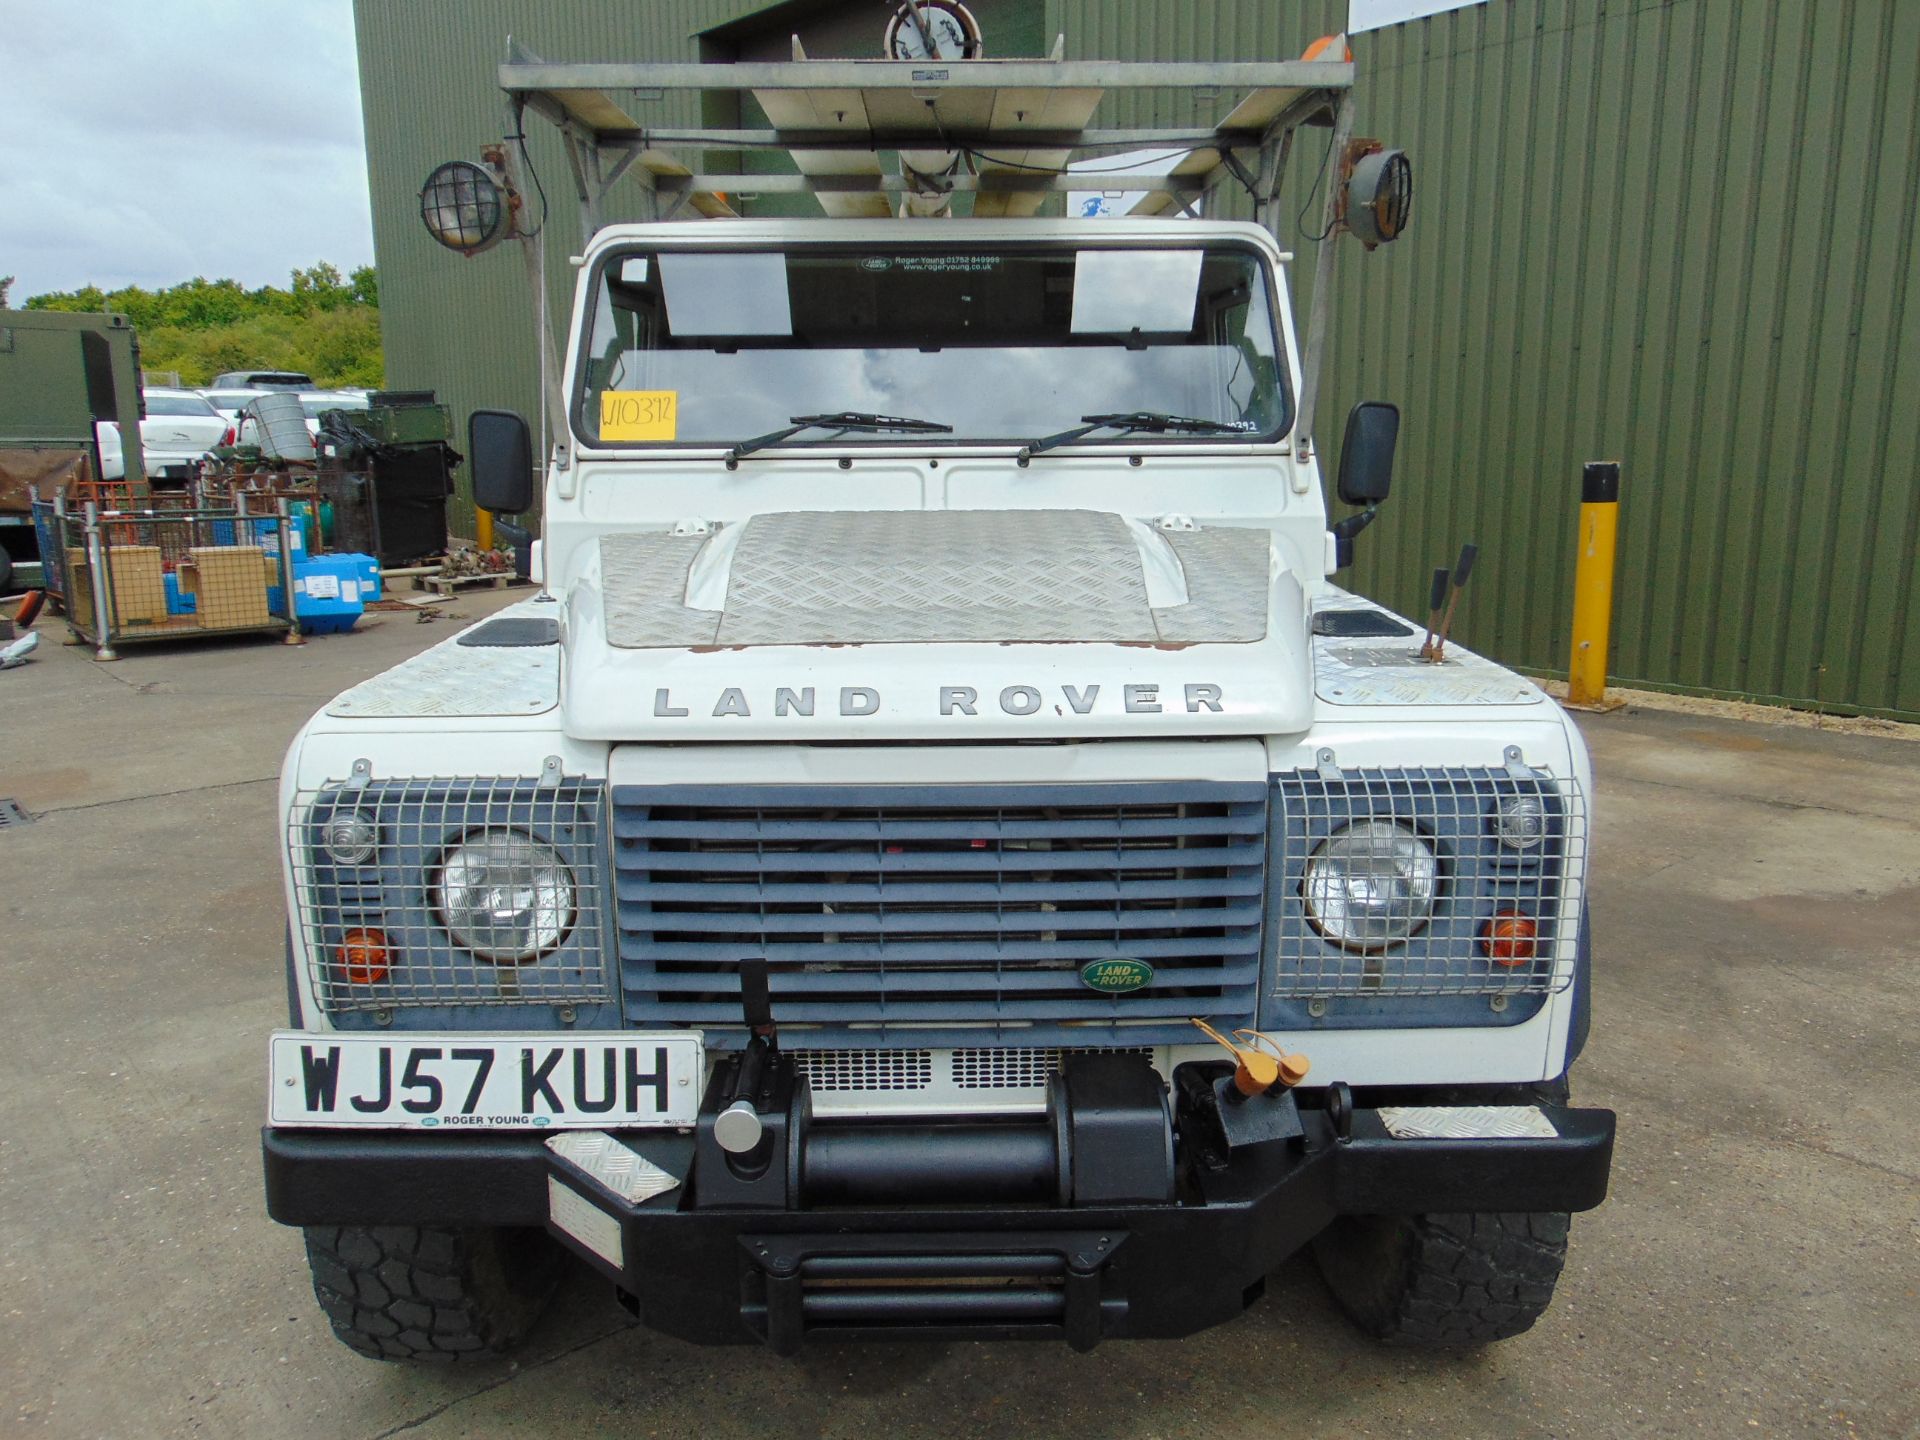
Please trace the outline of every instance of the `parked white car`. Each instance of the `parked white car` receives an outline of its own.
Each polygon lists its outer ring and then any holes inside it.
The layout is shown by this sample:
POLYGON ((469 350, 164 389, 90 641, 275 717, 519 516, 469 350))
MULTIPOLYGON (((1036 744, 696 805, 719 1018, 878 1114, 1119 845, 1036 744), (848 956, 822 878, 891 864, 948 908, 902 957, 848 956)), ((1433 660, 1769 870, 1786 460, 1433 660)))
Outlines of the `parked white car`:
MULTIPOLYGON (((144 392, 146 415, 140 425, 145 472, 150 480, 170 480, 185 483, 191 466, 222 440, 228 424, 217 409, 198 393, 187 389, 151 388, 144 392)), ((98 422, 95 427, 100 453, 102 479, 120 479, 126 473, 120 428, 116 422, 98 422)))

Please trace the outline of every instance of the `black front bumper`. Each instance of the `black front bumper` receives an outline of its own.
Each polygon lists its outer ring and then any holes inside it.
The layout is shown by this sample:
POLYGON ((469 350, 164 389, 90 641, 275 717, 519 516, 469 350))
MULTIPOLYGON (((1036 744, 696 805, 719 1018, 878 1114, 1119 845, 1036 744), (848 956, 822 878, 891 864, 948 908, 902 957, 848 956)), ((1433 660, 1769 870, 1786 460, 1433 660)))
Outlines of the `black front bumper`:
MULTIPOLYGON (((1555 1133, 1524 1138, 1395 1139, 1376 1109, 1354 1106, 1339 1086, 1329 1110, 1318 1092, 1294 1113, 1298 1133, 1214 1152, 1184 1126, 1172 1200, 1076 1204, 1063 1161, 1061 1198, 978 1201, 747 1204, 700 1177, 715 1164, 707 1136, 627 1131, 618 1137, 683 1183, 636 1206, 552 1154, 540 1133, 437 1134, 270 1130, 263 1135, 269 1212, 285 1224, 544 1226, 616 1283, 648 1325, 706 1344, 763 1341, 786 1353, 808 1338, 1062 1338, 1083 1349, 1103 1338, 1180 1337, 1234 1317, 1258 1296, 1265 1276, 1338 1216, 1473 1211, 1582 1211, 1600 1205, 1606 1192, 1615 1124, 1611 1111, 1540 1106, 1555 1133), (585 1199, 597 1216, 592 1243, 554 1223, 555 1203, 585 1199)), ((802 1141, 871 1158, 875 1172, 891 1177, 941 1166, 942 1127, 811 1123, 802 1141)), ((1080 1190, 1099 1190, 1102 1133, 1096 1124, 1076 1141, 1089 1177, 1080 1190)), ((995 1153, 978 1126, 955 1126, 955 1158, 995 1153)), ((1031 1149, 1032 1128, 1006 1128, 1009 1158, 1031 1149)))

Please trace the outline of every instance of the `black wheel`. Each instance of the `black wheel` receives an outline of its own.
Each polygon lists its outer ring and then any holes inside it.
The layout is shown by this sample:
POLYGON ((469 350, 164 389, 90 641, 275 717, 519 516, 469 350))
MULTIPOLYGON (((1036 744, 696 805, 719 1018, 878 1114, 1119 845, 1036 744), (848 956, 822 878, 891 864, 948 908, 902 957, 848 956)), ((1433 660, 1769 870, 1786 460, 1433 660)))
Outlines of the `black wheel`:
POLYGON ((1363 1331, 1376 1339, 1407 1344, 1464 1348, 1508 1338, 1528 1330, 1548 1307, 1565 1260, 1570 1221, 1567 1213, 1487 1213, 1341 1217, 1313 1242, 1314 1258, 1338 1304, 1363 1331))
POLYGON ((541 1313, 560 1273, 564 1254, 545 1233, 537 1230, 441 1229, 398 1227, 308 1227, 304 1232, 315 1294, 339 1341, 364 1356, 385 1360, 484 1361, 505 1353, 521 1340, 541 1313))
POLYGON ((4 548, 0 546, 0 593, 8 592, 12 581, 14 566, 13 558, 4 548))

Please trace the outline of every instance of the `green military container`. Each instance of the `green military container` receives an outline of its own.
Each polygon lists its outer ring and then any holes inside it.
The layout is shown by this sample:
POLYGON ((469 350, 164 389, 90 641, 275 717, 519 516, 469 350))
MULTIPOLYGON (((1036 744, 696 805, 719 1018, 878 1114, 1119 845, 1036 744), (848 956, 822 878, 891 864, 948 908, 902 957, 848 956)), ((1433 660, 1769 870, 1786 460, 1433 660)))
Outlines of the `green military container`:
POLYGON ((375 391, 369 395, 369 409, 351 417, 357 426, 384 446, 399 446, 450 443, 453 435, 451 414, 448 406, 436 403, 435 392, 429 390, 375 391))
MULTIPOLYGON (((110 314, 77 314, 0 308, 0 594, 17 584, 45 585, 51 572, 43 568, 39 534, 31 516, 30 496, 37 492, 43 500, 72 479, 99 475, 100 463, 96 424, 117 423, 123 433, 139 437, 143 406, 137 337, 126 317, 110 314)), ((142 446, 124 446, 124 479, 137 485, 144 480, 142 446)))

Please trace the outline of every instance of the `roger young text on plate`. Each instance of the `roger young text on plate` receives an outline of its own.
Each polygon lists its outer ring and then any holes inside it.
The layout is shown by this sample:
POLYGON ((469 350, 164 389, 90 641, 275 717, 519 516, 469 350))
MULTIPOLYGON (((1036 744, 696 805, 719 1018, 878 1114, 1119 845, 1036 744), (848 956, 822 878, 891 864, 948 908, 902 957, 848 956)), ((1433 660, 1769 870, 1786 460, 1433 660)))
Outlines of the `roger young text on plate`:
MULTIPOLYGON (((1189 683, 1176 687, 1141 682, 1112 686, 1095 684, 1048 687, 1013 685, 985 694, 971 686, 940 686, 929 699, 940 716, 977 716, 984 710, 1018 717, 1038 714, 1045 708, 1085 716, 1099 708, 1132 714, 1222 712, 1222 686, 1204 683, 1189 683)), ((695 714, 747 718, 770 713, 774 718, 810 717, 823 713, 849 717, 875 716, 883 704, 880 690, 854 685, 822 694, 818 687, 781 687, 752 698, 740 686, 721 689, 708 710, 704 700, 663 686, 655 691, 652 715, 661 719, 685 718, 695 714)))

